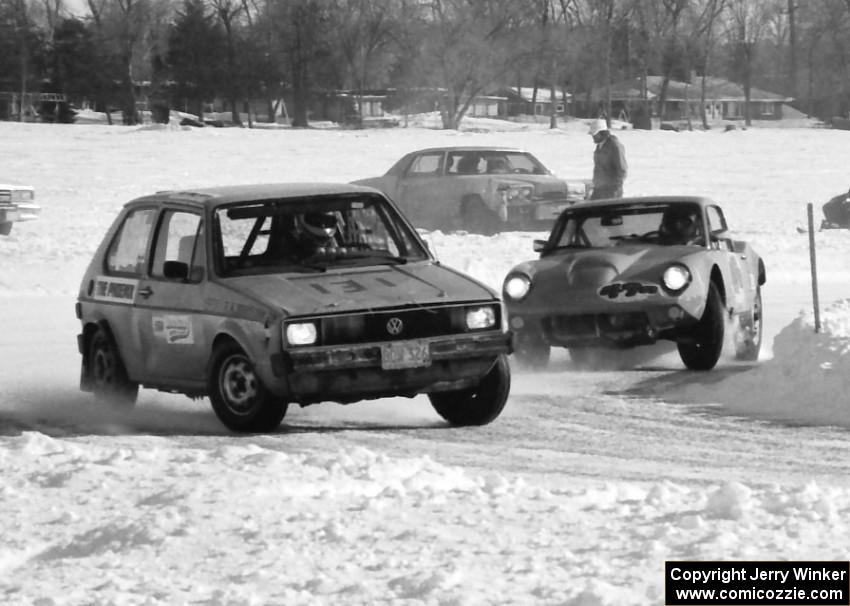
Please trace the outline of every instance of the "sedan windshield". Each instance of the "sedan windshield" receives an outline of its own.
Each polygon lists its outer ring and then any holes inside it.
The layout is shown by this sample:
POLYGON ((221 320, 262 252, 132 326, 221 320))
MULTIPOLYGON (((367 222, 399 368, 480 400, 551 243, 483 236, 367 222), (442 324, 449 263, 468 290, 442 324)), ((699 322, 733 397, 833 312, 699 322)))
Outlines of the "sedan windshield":
POLYGON ((565 248, 599 248, 631 243, 650 243, 664 245, 692 245, 701 243, 703 234, 702 217, 699 205, 677 202, 652 204, 604 206, 572 209, 561 216, 553 230, 548 246, 549 250, 565 248))
POLYGON ((215 211, 215 221, 219 241, 217 246, 219 271, 224 275, 240 275, 264 273, 325 271, 330 268, 358 265, 399 264, 430 258, 418 237, 402 220, 395 210, 380 197, 358 194, 354 195, 312 196, 303 198, 260 201, 226 206, 215 211))

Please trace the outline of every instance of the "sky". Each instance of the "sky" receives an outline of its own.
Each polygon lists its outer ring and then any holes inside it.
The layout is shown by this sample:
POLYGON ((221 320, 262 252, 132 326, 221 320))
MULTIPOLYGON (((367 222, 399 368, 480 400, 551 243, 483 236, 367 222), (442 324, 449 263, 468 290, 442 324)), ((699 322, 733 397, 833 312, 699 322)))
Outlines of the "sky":
MULTIPOLYGON (((846 560, 850 534, 850 403, 847 398, 850 369, 850 231, 816 231, 821 331, 815 334, 806 225, 806 203, 813 203, 817 225, 822 204, 849 187, 850 132, 830 130, 809 122, 701 132, 617 131, 630 161, 626 195, 706 194, 720 203, 736 238, 749 240, 766 261, 765 340, 759 362, 742 365, 727 354, 711 373, 686 372, 676 354, 662 345, 636 351, 623 370, 579 371, 561 351, 540 374, 513 369, 511 396, 502 415, 485 428, 450 428, 422 397, 290 409, 279 430, 262 436, 234 436, 219 424, 207 401, 143 389, 134 411, 114 411, 79 391, 78 323, 73 311, 79 281, 92 253, 123 203, 139 195, 170 188, 255 182, 352 180, 382 174, 405 152, 441 144, 508 145, 530 150, 558 175, 587 178, 592 169, 592 142, 582 121, 563 122, 555 131, 539 125, 470 120, 460 132, 426 128, 344 131, 323 124, 307 130, 0 123, 0 179, 32 184, 43 210, 40 220, 16 225, 0 242, 0 386, 0 602, 44 606, 103 604, 246 606, 273 604, 411 604, 456 606, 481 604, 638 605, 663 603, 665 560, 846 560)), ((436 232, 423 233, 438 258, 497 289, 510 267, 532 257, 533 232, 488 236, 436 232)))

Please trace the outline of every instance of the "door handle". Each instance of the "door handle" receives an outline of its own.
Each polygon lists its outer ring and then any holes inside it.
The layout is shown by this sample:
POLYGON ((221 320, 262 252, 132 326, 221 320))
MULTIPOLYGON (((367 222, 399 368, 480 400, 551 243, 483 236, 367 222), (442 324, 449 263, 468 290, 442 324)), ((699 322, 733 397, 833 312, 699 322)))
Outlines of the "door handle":
POLYGON ((142 287, 144 288, 139 289, 138 294, 144 298, 147 298, 154 294, 154 291, 148 286, 142 287))

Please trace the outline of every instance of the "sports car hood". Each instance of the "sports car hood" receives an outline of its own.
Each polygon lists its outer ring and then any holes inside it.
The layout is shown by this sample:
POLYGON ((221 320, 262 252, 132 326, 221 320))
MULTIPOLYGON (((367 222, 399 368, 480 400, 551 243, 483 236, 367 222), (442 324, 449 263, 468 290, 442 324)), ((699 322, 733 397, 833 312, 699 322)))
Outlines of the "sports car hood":
POLYGON ((649 271, 657 278, 658 271, 675 261, 687 263, 687 258, 695 252, 694 246, 641 246, 622 246, 603 249, 582 249, 570 250, 516 266, 515 270, 527 273, 532 280, 544 283, 556 281, 562 285, 565 277, 569 286, 582 287, 595 287, 607 284, 617 280, 634 279, 649 271))
POLYGON ((227 279, 227 285, 275 309, 280 309, 289 315, 305 315, 359 311, 411 304, 424 305, 495 299, 495 294, 491 290, 459 272, 437 264, 419 263, 405 266, 376 266, 327 270, 321 273, 294 273, 236 277, 227 279))

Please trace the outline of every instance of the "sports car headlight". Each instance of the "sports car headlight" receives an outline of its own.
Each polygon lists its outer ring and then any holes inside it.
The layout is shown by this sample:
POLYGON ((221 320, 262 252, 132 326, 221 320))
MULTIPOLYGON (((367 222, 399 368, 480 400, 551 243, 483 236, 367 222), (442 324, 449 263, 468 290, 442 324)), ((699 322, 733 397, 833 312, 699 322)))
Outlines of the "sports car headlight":
POLYGON ((496 323, 496 314, 493 306, 486 306, 484 307, 472 308, 466 311, 466 325, 468 330, 478 330, 492 328, 496 323))
POLYGON ((675 264, 668 267, 664 272, 662 277, 665 288, 674 293, 682 290, 691 282, 691 274, 689 270, 685 265, 675 264))
POLYGON ((312 322, 288 323, 285 328, 285 336, 288 343, 295 346, 309 345, 314 344, 317 340, 318 333, 316 324, 312 322))
POLYGON ((510 298, 518 301, 525 297, 529 292, 531 285, 531 281, 529 277, 523 274, 515 274, 507 278, 504 284, 503 290, 505 295, 510 298))

